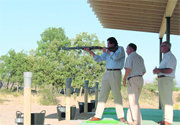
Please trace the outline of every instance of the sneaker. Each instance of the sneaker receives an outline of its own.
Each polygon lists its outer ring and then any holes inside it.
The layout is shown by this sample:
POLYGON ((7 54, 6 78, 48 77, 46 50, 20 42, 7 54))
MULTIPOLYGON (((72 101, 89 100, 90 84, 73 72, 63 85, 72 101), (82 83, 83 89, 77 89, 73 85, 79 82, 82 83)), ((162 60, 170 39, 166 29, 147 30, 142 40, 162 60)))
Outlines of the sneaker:
POLYGON ((95 117, 94 117, 89 120, 90 121, 100 121, 102 119, 95 117))

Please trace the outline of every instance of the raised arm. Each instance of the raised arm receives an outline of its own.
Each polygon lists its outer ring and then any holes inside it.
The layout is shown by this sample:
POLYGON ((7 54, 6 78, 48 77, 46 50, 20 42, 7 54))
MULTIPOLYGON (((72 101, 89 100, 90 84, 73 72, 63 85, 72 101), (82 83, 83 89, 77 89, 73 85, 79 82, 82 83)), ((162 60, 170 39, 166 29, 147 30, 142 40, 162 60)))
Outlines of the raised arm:
POLYGON ((123 47, 119 47, 119 48, 116 52, 111 55, 111 58, 114 60, 118 60, 122 58, 125 58, 125 53, 123 47))

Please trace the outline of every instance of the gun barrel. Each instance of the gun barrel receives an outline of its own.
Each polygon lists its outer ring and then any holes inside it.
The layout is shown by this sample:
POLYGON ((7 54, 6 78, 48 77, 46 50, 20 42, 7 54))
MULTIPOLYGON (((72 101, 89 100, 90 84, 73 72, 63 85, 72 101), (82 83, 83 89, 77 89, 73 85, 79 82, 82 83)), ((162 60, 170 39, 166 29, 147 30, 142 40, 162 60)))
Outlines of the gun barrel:
POLYGON ((102 49, 104 47, 96 46, 89 46, 91 47, 87 46, 81 46, 79 47, 64 47, 60 49, 64 50, 68 50, 79 49, 83 49, 87 48, 92 49, 102 49))

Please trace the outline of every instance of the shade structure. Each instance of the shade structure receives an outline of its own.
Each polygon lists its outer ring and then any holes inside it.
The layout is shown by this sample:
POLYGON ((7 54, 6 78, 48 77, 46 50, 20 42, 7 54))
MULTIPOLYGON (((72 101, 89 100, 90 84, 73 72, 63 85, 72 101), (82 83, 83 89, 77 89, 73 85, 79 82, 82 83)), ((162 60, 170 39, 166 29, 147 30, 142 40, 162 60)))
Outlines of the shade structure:
POLYGON ((159 33, 159 38, 162 38, 166 31, 166 17, 171 17, 171 34, 178 35, 180 35, 180 0, 88 0, 90 6, 94 12, 100 22, 104 28, 127 30, 137 31, 148 32, 159 33))

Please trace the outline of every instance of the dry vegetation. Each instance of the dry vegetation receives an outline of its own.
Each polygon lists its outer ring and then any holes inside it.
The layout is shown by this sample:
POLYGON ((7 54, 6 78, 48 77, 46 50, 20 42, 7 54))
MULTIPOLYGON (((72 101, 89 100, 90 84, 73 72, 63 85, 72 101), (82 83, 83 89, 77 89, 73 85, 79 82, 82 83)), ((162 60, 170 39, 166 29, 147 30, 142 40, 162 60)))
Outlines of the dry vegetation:
MULTIPOLYGON (((69 121, 69 122, 64 120, 60 121, 57 120, 57 105, 60 104, 65 106, 65 99, 66 99, 64 95, 59 95, 55 94, 56 103, 57 104, 44 106, 45 105, 40 104, 40 100, 42 99, 42 94, 39 93, 37 94, 32 93, 32 112, 39 112, 43 110, 46 110, 46 114, 45 125, 59 125, 57 124, 65 125, 70 124, 74 125, 78 125, 82 120, 86 120, 94 114, 90 113, 92 114, 86 113, 88 114, 83 113, 79 114, 78 110, 77 111, 76 118, 75 116, 76 121, 69 121)), ((19 93, 13 92, 14 93, 8 92, 4 92, 0 91, 0 112, 1 110, 0 117, 0 125, 15 125, 15 115, 16 111, 20 111, 23 112, 23 106, 24 100, 23 95, 23 91, 19 93)), ((158 109, 159 100, 157 92, 151 89, 144 88, 141 95, 140 100, 140 107, 143 108, 153 108, 158 109)), ((173 93, 174 109, 179 110, 180 110, 180 91, 174 91, 173 93)), ((85 97, 74 94, 72 95, 71 96, 71 105, 75 105, 78 108, 78 102, 83 102, 85 97)), ((128 101, 127 95, 126 88, 122 88, 123 103, 124 107, 128 107, 129 104, 128 101)), ((106 107, 114 107, 112 92, 110 94, 106 107)), ((88 101, 93 100, 95 99, 95 95, 89 95, 88 97, 88 101)), ((45 98, 48 99, 48 98, 49 97, 45 98)))

